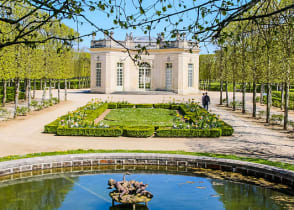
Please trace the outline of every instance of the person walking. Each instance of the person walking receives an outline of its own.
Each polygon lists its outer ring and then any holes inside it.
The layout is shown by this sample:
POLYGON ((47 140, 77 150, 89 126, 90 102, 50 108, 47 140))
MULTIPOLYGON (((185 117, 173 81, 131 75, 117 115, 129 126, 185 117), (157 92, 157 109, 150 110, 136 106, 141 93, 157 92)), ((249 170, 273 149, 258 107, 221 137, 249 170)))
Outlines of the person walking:
POLYGON ((204 99, 205 97, 205 93, 203 93, 202 96, 202 106, 204 109, 204 103, 205 105, 204 99))
POLYGON ((209 97, 207 92, 206 92, 203 98, 203 104, 204 106, 203 107, 207 110, 208 110, 208 106, 210 103, 210 97, 209 97))

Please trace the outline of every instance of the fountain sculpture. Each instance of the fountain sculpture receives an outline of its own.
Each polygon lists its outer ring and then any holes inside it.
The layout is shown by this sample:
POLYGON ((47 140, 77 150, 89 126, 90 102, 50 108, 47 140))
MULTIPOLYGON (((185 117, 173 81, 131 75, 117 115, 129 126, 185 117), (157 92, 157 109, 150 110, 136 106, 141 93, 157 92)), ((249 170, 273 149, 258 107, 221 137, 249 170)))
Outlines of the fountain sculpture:
POLYGON ((127 175, 129 175, 129 173, 125 173, 127 174, 124 174, 123 179, 122 181, 116 181, 112 179, 108 179, 108 185, 109 185, 108 189, 112 189, 114 188, 116 189, 109 194, 112 199, 112 204, 113 206, 115 201, 116 202, 124 204, 130 204, 134 207, 132 208, 135 209, 136 204, 145 202, 146 207, 148 202, 152 199, 153 195, 148 191, 146 189, 148 186, 148 184, 144 184, 140 182, 133 180, 127 181, 125 177, 127 175))

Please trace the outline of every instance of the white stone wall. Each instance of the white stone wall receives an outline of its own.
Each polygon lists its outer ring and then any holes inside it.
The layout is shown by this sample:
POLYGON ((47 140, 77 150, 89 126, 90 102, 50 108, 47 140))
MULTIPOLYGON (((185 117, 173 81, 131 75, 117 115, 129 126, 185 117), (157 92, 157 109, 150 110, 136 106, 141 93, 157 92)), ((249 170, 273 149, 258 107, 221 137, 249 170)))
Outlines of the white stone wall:
MULTIPOLYGON (((172 91, 182 95, 190 94, 194 94, 198 92, 199 70, 199 52, 190 53, 186 51, 176 50, 172 51, 172 49, 167 50, 162 48, 162 50, 150 51, 150 55, 141 55, 141 62, 146 62, 150 64, 151 68, 151 90, 166 90, 166 63, 172 63, 172 91), (188 88, 188 64, 190 63, 194 64, 194 72, 193 87, 188 88)), ((105 50, 97 48, 99 50, 91 49, 91 92, 110 93, 122 90, 117 88, 117 63, 119 62, 123 63, 123 86, 122 91, 139 91, 139 68, 132 60, 127 53, 119 50, 105 49, 105 50), (101 87, 96 87, 96 65, 97 61, 101 63, 102 70, 101 75, 101 87), (97 56, 99 56, 99 60, 96 60, 97 56)))

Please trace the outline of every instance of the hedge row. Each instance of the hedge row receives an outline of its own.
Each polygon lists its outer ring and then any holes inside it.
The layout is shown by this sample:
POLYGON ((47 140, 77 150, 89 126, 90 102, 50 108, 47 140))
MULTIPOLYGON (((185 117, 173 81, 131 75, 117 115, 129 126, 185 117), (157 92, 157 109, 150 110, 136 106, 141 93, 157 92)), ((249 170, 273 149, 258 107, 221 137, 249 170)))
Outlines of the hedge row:
POLYGON ((115 137, 120 136, 123 134, 123 130, 122 129, 118 127, 104 128, 69 128, 65 126, 60 126, 57 128, 57 132, 56 134, 60 136, 87 136, 106 137, 115 137))
MULTIPOLYGON (((64 119, 67 115, 61 117, 49 124, 45 126, 45 133, 54 133, 58 135, 81 136, 122 136, 120 135, 131 137, 149 137, 154 134, 159 137, 209 137, 230 136, 233 134, 234 130, 230 125, 222 121, 223 122, 223 126, 219 128, 205 129, 174 129, 170 127, 166 128, 166 127, 139 126, 120 127, 100 128, 69 128, 65 126, 59 126, 60 120, 64 119)), ((206 110, 196 105, 192 108, 183 104, 141 104, 113 103, 104 103, 97 108, 93 107, 89 107, 85 111, 85 108, 87 105, 78 109, 78 111, 83 111, 87 114, 82 120, 91 123, 101 114, 108 108, 110 109, 121 108, 133 108, 134 106, 137 108, 153 108, 151 107, 159 108, 179 110, 183 114, 185 118, 195 123, 199 117, 209 114, 206 110)))
POLYGON ((153 135, 155 130, 154 127, 150 126, 145 126, 147 127, 143 126, 145 127, 124 127, 123 130, 123 134, 124 136, 133 137, 149 137, 153 135))
POLYGON ((134 106, 134 104, 128 104, 122 103, 118 103, 117 106, 119 108, 133 108, 134 106))
POLYGON ((153 108, 153 104, 136 104, 135 107, 138 108, 153 108))
MULTIPOLYGON (((93 121, 97 118, 107 109, 108 105, 105 103, 104 102, 98 109, 92 110, 86 110, 85 112, 87 115, 84 120, 89 122, 93 121)), ((57 133, 57 129, 59 125, 59 122, 67 116, 68 115, 64 115, 52 122, 44 126, 44 133, 48 133, 55 134, 57 133)), ((82 110, 84 108, 82 107, 78 109, 82 110)))
POLYGON ((156 136, 161 137, 220 137, 222 134, 222 130, 218 128, 208 129, 178 129, 164 128, 160 128, 156 130, 156 136))
POLYGON ((128 127, 120 128, 122 127, 99 128, 69 128, 66 126, 59 126, 56 130, 56 134, 60 136, 84 136, 107 137, 116 137, 120 136, 135 137, 142 137, 144 138, 152 136, 155 132, 155 135, 159 137, 220 137, 222 134, 222 129, 217 128, 209 129, 181 129, 163 128, 159 128, 155 131, 154 127, 149 126, 143 127, 128 127))
MULTIPOLYGON (((6 102, 9 102, 14 101, 15 92, 15 88, 13 87, 7 87, 6 94, 6 102)), ((19 94, 19 99, 24 99, 25 95, 25 93, 20 91, 19 94)), ((3 95, 3 89, 0 88, 0 99, 2 99, 3 95)))
POLYGON ((157 108, 168 109, 172 109, 176 110, 180 108, 179 107, 180 105, 163 104, 134 104, 118 103, 108 103, 108 107, 109 109, 126 108, 133 108, 135 106, 137 108, 157 108))

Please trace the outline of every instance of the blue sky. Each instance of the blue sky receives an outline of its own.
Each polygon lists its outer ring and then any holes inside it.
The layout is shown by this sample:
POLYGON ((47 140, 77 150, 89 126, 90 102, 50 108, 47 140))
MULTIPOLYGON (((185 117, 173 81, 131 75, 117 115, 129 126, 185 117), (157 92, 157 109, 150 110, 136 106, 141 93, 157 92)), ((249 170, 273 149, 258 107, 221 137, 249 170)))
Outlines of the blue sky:
MULTIPOLYGON (((89 12, 91 11, 87 11, 83 13, 83 14, 96 25, 101 28, 106 29, 117 26, 113 24, 114 17, 108 18, 106 14, 99 11, 89 12)), ((135 30, 131 29, 125 30, 119 28, 114 30, 114 37, 118 40, 124 40, 126 33, 132 32, 134 36, 143 36, 145 35, 142 30, 138 28, 135 30)), ((88 34, 96 29, 88 23, 81 19, 80 18, 78 26, 79 30, 78 31, 81 35, 88 34)), ((213 53, 216 48, 212 44, 206 43, 200 43, 201 54, 213 53)), ((151 31, 151 36, 157 37, 157 34, 163 31, 163 27, 168 26, 167 22, 161 21, 156 28, 151 31)), ((182 16, 183 20, 182 25, 188 25, 194 20, 190 17, 193 17, 193 12, 188 13, 182 16)), ((92 37, 88 36, 83 38, 83 42, 80 43, 80 48, 89 48, 92 37)), ((64 20, 63 22, 70 27, 77 30, 77 23, 72 20, 64 20)), ((127 11, 131 14, 137 12, 133 6, 126 6, 127 11)), ((101 39, 104 37, 102 33, 96 33, 96 39, 101 39)), ((191 6, 191 0, 186 2, 187 6, 191 6)), ((197 1, 197 4, 202 2, 205 0, 197 1)))

